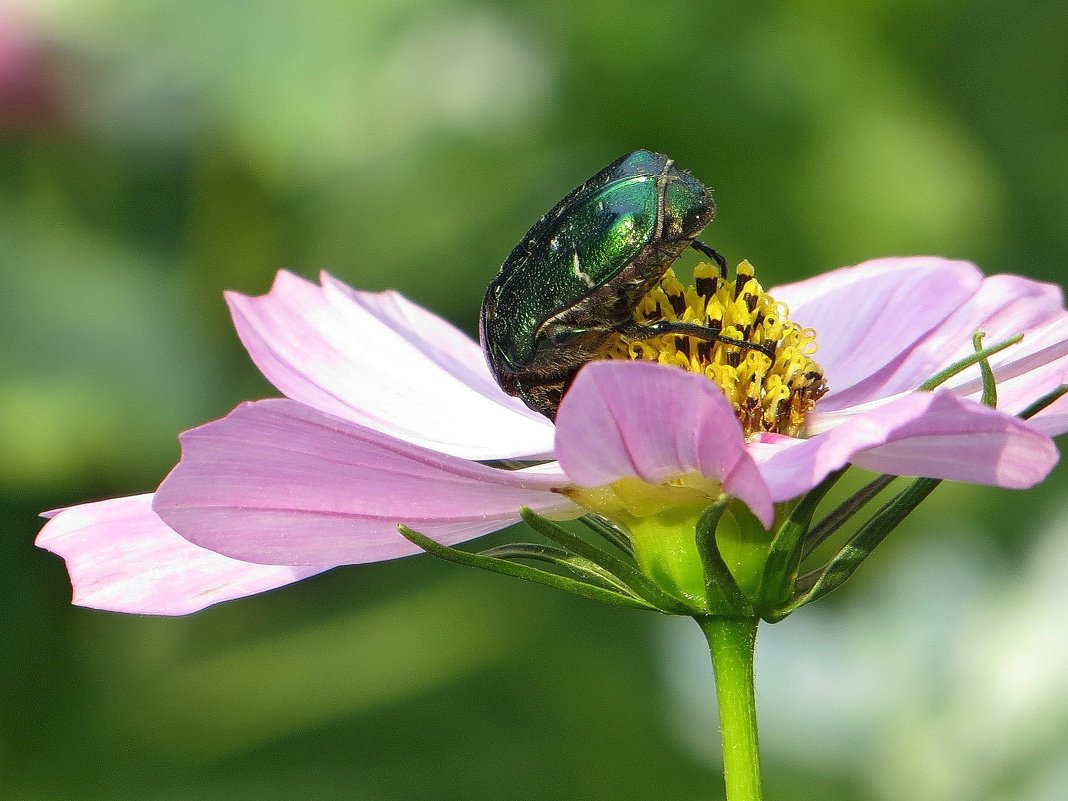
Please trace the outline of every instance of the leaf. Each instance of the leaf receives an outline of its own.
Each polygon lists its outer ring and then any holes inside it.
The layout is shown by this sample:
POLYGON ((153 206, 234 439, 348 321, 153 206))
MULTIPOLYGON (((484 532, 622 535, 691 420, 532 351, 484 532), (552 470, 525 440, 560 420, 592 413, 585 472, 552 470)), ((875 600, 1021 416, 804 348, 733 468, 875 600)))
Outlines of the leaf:
MULTIPOLYGON (((997 408, 997 388, 995 379, 987 356, 984 355, 979 364, 982 380, 983 390, 981 398, 982 403, 992 408, 997 408)), ((977 355, 982 353, 982 343, 985 333, 980 330, 973 333, 972 342, 977 355)))
POLYGON ((1068 385, 1060 385, 1049 393, 1040 398, 1030 405, 1018 415, 1022 419, 1026 420, 1031 418, 1048 407, 1068 393, 1068 385))
POLYGON ((933 376, 918 387, 919 390, 926 391, 932 390, 949 379, 971 366, 978 364, 999 352, 1023 340, 1024 334, 1020 333, 986 349, 980 350, 970 356, 956 362, 933 376))
POLYGON ((814 527, 806 534, 804 548, 802 554, 802 561, 806 558, 821 544, 834 533, 858 511, 899 477, 894 475, 883 474, 858 490, 828 514, 814 527))
POLYGON ((633 557, 633 548, 627 534, 609 521, 598 515, 589 514, 580 517, 579 521, 626 554, 629 557, 633 557))

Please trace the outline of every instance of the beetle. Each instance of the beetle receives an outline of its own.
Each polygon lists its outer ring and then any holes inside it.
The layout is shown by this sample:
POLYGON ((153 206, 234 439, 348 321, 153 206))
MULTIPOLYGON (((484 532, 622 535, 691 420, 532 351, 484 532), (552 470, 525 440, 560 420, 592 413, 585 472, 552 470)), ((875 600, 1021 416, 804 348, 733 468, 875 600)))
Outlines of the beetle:
POLYGON ((527 232, 514 248, 487 289, 480 315, 479 337, 490 369, 503 391, 520 398, 531 408, 554 420, 560 400, 580 367, 593 358, 612 335, 642 340, 671 332, 767 352, 764 347, 721 336, 709 327, 666 320, 644 325, 633 322, 634 309, 684 249, 690 246, 715 260, 723 277, 727 274, 726 261, 720 254, 694 237, 714 218, 716 208, 709 190, 667 156, 644 149, 622 156, 565 196, 527 232))

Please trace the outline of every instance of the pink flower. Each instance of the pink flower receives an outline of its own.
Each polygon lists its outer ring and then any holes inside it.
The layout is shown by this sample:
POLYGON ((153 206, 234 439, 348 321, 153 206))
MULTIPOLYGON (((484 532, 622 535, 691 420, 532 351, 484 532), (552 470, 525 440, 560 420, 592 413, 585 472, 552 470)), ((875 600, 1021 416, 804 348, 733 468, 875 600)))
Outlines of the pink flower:
POLYGON ((183 457, 155 494, 88 504, 54 512, 37 543, 65 557, 78 604, 122 611, 177 615, 284 584, 332 567, 399 557, 419 550, 395 530, 401 522, 445 544, 458 543, 516 523, 522 505, 550 518, 571 518, 586 511, 567 497, 568 488, 601 486, 629 476, 654 485, 693 472, 718 482, 770 528, 776 503, 798 497, 848 462, 876 471, 1023 488, 1043 480, 1059 457, 1050 437, 1068 430, 1068 400, 1060 399, 1026 423, 1014 416, 1065 381, 1068 363, 1068 319, 1057 287, 1009 275, 984 278, 973 265, 935 258, 883 259, 770 290, 800 324, 816 329, 829 390, 809 416, 801 439, 768 433, 749 442, 719 388, 700 375, 648 362, 596 361, 582 369, 561 405, 555 425, 496 387, 478 344, 443 320, 394 293, 358 293, 324 273, 321 287, 282 271, 267 296, 226 295, 240 337, 262 373, 287 397, 242 404, 226 417, 182 434, 183 457), (963 371, 932 393, 916 387, 944 367, 971 354, 975 330, 985 330, 987 345, 1024 332, 1024 341, 990 358, 1000 393, 997 410, 982 405, 978 367, 963 371), (516 459, 542 463, 513 471, 481 463, 516 459))
POLYGON ((27 15, 6 4, 0 6, 0 134, 23 133, 45 129, 59 121, 59 95, 56 78, 56 60, 37 23, 27 15))

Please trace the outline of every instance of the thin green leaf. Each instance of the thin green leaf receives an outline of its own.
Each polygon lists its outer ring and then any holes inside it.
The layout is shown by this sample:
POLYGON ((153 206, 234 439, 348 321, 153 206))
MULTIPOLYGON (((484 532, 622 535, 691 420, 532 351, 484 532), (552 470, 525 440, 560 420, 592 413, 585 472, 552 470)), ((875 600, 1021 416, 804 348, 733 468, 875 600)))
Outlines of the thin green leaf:
POLYGON ((609 521, 598 515, 589 514, 580 517, 579 521, 610 543, 619 549, 629 557, 633 557, 633 547, 627 534, 609 521))
POLYGON ((697 548, 702 561, 706 594, 710 612, 717 615, 752 617, 753 613, 751 602, 741 590, 722 557, 716 537, 719 522, 731 500, 729 496, 723 495, 703 512, 697 522, 695 531, 697 548))
POLYGON ((953 364, 936 374, 919 386, 919 390, 930 391, 962 371, 1023 340, 1024 334, 1020 333, 995 345, 977 352, 953 364))
POLYGON ((845 467, 830 474, 818 485, 801 498, 789 517, 779 528, 772 540, 764 567, 755 603, 756 608, 762 612, 776 609, 786 602, 791 596, 803 556, 806 535, 817 507, 829 491, 845 472, 845 467))
POLYGON ((526 565, 468 552, 442 545, 401 524, 398 528, 400 534, 427 552, 447 561, 541 584, 559 589, 590 599, 618 606, 645 609, 657 609, 643 600, 579 580, 573 579, 526 565))
POLYGON ((852 495, 824 517, 806 536, 802 557, 802 562, 821 544, 833 534, 858 511, 894 481, 898 476, 884 474, 870 482, 852 495))
MULTIPOLYGON (((987 356, 983 356, 979 363, 982 379, 983 390, 981 398, 982 403, 992 408, 997 408, 997 388, 995 379, 987 356)), ((982 341, 986 332, 975 331, 972 338, 974 348, 977 354, 982 353, 982 341)))
POLYGON ((538 533, 562 546, 566 550, 591 561, 617 578, 639 596, 661 610, 681 614, 692 614, 693 610, 681 600, 671 595, 650 580, 634 566, 600 549, 578 536, 523 506, 520 510, 521 518, 538 533))
POLYGON ((1028 406, 1025 410, 1020 413, 1019 417, 1026 420, 1031 418, 1048 407, 1068 393, 1068 385, 1061 385, 1049 393, 1028 406))
POLYGON ((803 605, 819 599, 843 584, 890 532, 910 513, 941 483, 941 479, 917 478, 907 488, 888 502, 863 526, 856 532, 839 552, 825 567, 801 578, 798 583, 798 592, 787 606, 775 612, 774 620, 780 620, 803 605))
POLYGON ((509 543, 496 546, 477 552, 481 555, 502 559, 514 559, 519 558, 537 560, 554 563, 565 561, 570 558, 574 558, 574 555, 559 547, 537 543, 509 543))

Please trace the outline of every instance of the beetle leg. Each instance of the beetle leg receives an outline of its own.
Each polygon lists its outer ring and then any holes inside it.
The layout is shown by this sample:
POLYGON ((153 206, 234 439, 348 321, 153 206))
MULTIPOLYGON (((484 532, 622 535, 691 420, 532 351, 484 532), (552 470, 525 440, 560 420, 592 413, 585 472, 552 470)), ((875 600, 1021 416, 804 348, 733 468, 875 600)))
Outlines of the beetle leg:
POLYGON ((725 257, 717 251, 699 240, 695 239, 690 242, 690 247, 713 259, 720 268, 721 278, 727 279, 728 266, 725 257))
POLYGON ((723 336, 717 332, 698 324, 669 321, 658 321, 648 324, 642 324, 634 323, 618 330, 620 334, 635 340, 646 339, 666 334, 678 334, 709 342, 715 342, 760 352, 774 360, 775 356, 775 348, 773 343, 758 344, 723 336))

